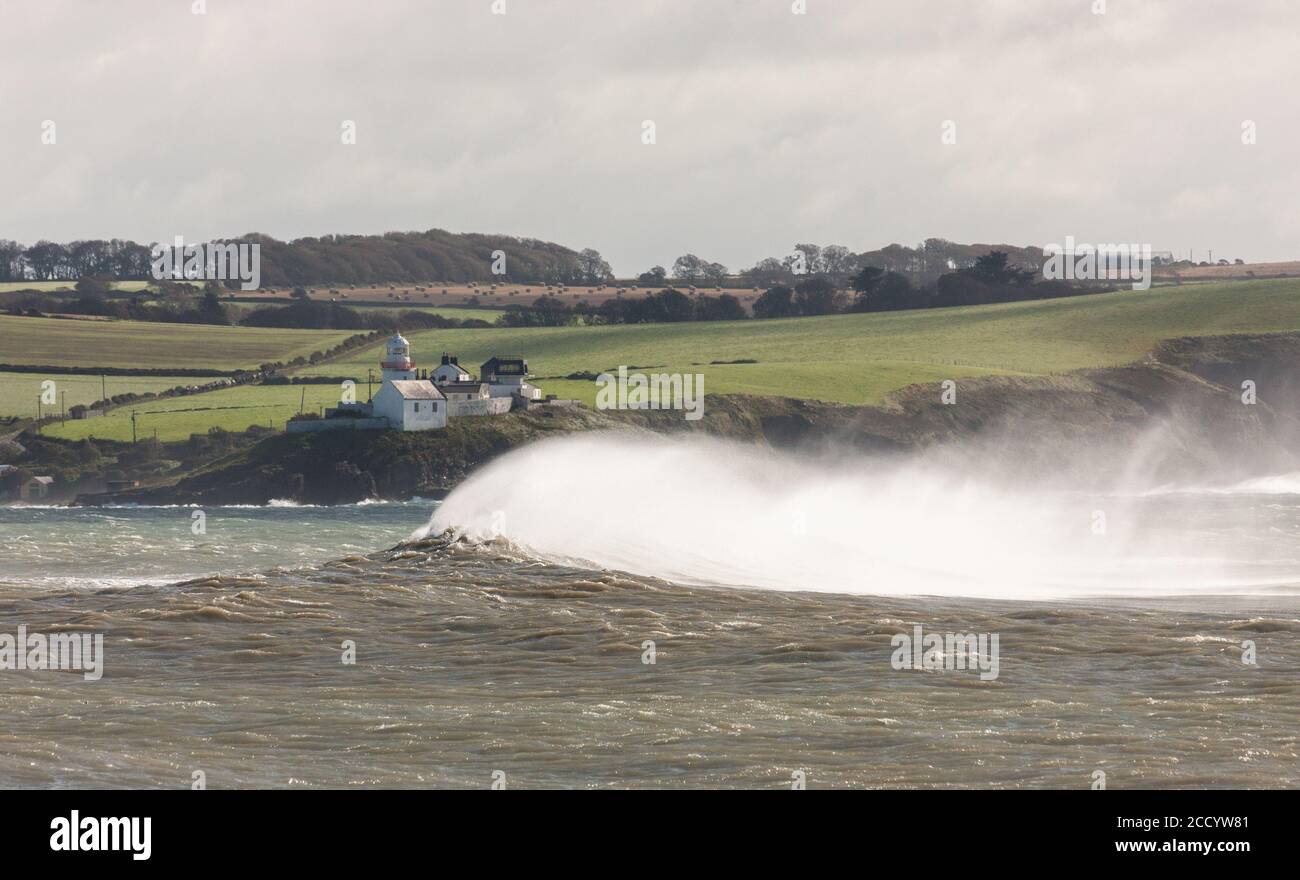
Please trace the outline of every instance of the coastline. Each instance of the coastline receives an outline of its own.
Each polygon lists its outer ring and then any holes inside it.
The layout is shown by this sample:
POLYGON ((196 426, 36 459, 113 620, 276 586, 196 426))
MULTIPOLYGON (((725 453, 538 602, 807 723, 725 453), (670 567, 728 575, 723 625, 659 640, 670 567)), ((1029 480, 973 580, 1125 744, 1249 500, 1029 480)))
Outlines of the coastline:
POLYGON ((1031 437, 1019 466, 1030 472, 1057 473, 1073 471, 1084 459, 1096 479, 1095 448, 1139 445, 1151 431, 1163 431, 1165 454, 1155 466, 1157 475, 1173 479, 1181 472, 1212 464, 1229 478, 1252 476, 1263 462, 1300 467, 1300 422, 1286 404, 1300 397, 1300 333, 1184 338, 1161 343, 1141 364, 1041 377, 984 377, 962 380, 956 387, 956 405, 944 404, 938 385, 914 385, 900 390, 880 406, 857 406, 745 394, 709 396, 702 420, 688 423, 677 410, 595 411, 579 408, 546 408, 494 417, 456 420, 443 429, 425 432, 338 432, 271 436, 164 485, 77 496, 76 504, 266 504, 277 498, 303 504, 345 504, 370 499, 442 498, 479 467, 505 453, 549 437, 589 431, 631 431, 681 437, 693 433, 800 453, 846 451, 885 455, 942 449, 960 444, 978 452, 982 443, 992 449, 1008 436, 1031 437), (1249 379, 1258 390, 1258 402, 1244 406, 1240 384, 1249 379))

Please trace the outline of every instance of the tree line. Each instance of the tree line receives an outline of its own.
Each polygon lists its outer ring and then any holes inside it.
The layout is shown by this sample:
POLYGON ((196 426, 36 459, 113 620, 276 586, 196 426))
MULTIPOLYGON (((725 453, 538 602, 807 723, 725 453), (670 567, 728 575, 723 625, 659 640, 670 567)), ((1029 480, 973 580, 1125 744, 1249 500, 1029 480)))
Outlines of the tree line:
MULTIPOLYGON (((353 284, 362 285, 428 281, 539 284, 601 284, 614 279, 610 266, 595 249, 576 250, 536 239, 472 233, 460 234, 434 229, 421 232, 391 232, 378 235, 326 235, 283 242, 259 233, 222 241, 260 245, 262 283, 274 287, 353 284)), ((793 286, 809 278, 822 278, 843 288, 868 265, 904 276, 914 287, 935 283, 942 275, 972 267, 978 258, 994 250, 1007 253, 1011 262, 1022 267, 1041 266, 1043 255, 1039 248, 961 244, 933 237, 913 247, 894 244, 882 249, 855 253, 842 245, 797 244, 786 256, 765 258, 734 276, 726 266, 689 253, 676 258, 669 269, 656 265, 636 278, 640 284, 665 289, 677 285, 733 283, 749 287, 793 286)), ((127 240, 77 240, 67 244, 42 240, 29 247, 0 238, 0 281, 70 281, 95 276, 118 280, 151 280, 151 246, 127 240)))
MULTIPOLYGON (((265 286, 280 287, 338 284, 371 284, 420 281, 589 284, 606 282, 614 277, 609 265, 593 248, 579 251, 536 239, 484 234, 457 234, 435 229, 422 232, 391 232, 380 235, 328 235, 283 242, 262 234, 251 234, 221 242, 260 244, 261 280, 265 286)), ((152 278, 151 245, 114 239, 73 241, 67 244, 42 240, 28 247, 11 240, 0 240, 0 281, 52 281, 99 277, 117 280, 147 280, 152 278)))
MULTIPOLYGON (((864 266, 850 278, 847 288, 838 286, 822 274, 804 278, 792 284, 777 283, 766 288, 751 304, 753 319, 806 317, 846 313, 935 308, 1060 297, 1096 292, 1101 286, 1039 280, 1038 271, 1013 264, 1007 252, 995 251, 976 257, 972 265, 941 275, 933 283, 914 285, 905 274, 875 265, 864 266)), ((581 299, 570 306, 554 296, 543 296, 529 306, 510 306, 497 323, 516 327, 603 324, 666 323, 689 321, 738 320, 751 317, 739 299, 732 295, 688 295, 671 287, 641 297, 608 299, 594 306, 581 299)))
POLYGON ((1042 248, 978 244, 965 245, 940 238, 929 238, 913 247, 892 244, 884 248, 856 253, 841 245, 796 244, 788 254, 780 257, 767 257, 733 275, 726 266, 689 253, 676 259, 669 270, 657 265, 639 275, 636 281, 652 286, 669 286, 672 282, 722 284, 728 281, 749 287, 793 286, 812 278, 821 278, 840 288, 847 287, 858 274, 870 266, 902 276, 913 286, 920 287, 936 283, 941 276, 973 267, 979 258, 995 251, 1007 254, 1009 262, 1020 267, 1041 267, 1044 258, 1042 248))
POLYGON ((819 276, 805 279, 793 285, 778 284, 768 288, 755 301, 752 307, 755 319, 823 315, 850 312, 871 312, 949 307, 1051 298, 1097 292, 1098 287, 1064 282, 1039 280, 1038 270, 1023 268, 1012 263, 1007 252, 993 251, 976 258, 972 265, 940 275, 933 283, 916 285, 903 273, 873 265, 864 266, 851 278, 848 291, 838 288, 827 278, 819 276))
POLYGON ((508 306, 506 312, 497 319, 499 326, 516 327, 566 326, 576 324, 627 324, 735 320, 746 319, 748 315, 742 302, 732 294, 689 296, 673 288, 667 288, 641 297, 609 298, 595 305, 579 299, 572 306, 551 295, 541 296, 529 306, 508 306))
POLYGON ((0 239, 0 281, 50 280, 73 280, 85 277, 100 276, 118 279, 144 279, 150 277, 150 247, 118 239, 107 240, 79 241, 63 244, 42 240, 27 248, 13 240, 0 239))

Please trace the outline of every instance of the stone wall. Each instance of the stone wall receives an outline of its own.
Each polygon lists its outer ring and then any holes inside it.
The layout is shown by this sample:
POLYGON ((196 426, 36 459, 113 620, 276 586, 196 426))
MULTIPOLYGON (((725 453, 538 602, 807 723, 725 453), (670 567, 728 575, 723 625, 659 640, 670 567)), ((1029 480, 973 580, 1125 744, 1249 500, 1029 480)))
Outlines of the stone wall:
POLYGON ((286 432, 291 433, 303 433, 336 430, 383 430, 389 427, 388 420, 383 418, 334 418, 290 421, 286 423, 286 432))
POLYGON ((509 397, 466 400, 448 400, 448 414, 450 418, 473 416, 499 415, 509 412, 513 403, 513 398, 509 397))

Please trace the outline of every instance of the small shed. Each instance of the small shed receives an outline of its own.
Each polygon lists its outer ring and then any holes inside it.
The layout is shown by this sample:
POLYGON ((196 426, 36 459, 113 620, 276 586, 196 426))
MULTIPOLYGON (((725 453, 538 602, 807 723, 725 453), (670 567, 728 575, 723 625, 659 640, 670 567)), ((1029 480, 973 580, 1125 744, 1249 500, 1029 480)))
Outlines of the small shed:
POLYGON ((42 499, 47 497, 54 481, 51 476, 35 476, 20 487, 20 499, 25 500, 42 499))

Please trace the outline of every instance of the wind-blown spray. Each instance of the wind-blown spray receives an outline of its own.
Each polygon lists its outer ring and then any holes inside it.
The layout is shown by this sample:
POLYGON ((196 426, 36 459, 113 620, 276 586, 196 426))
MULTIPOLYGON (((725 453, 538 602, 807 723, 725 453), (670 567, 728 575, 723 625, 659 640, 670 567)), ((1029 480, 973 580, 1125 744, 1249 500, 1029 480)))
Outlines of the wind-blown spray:
MULTIPOLYGON (((1231 535, 1193 528, 1181 517, 1168 522, 1154 500, 1135 493, 1087 494, 1075 488, 1030 485, 1003 474, 976 471, 952 458, 809 458, 723 441, 604 434, 563 438, 530 446, 507 455, 468 480, 444 501, 423 534, 451 529, 473 540, 501 539, 549 559, 651 575, 676 582, 879 595, 948 595, 1014 599, 1103 595, 1137 596, 1237 591, 1257 585, 1230 568, 1231 535)), ((1300 583, 1294 571, 1280 580, 1300 583)))

